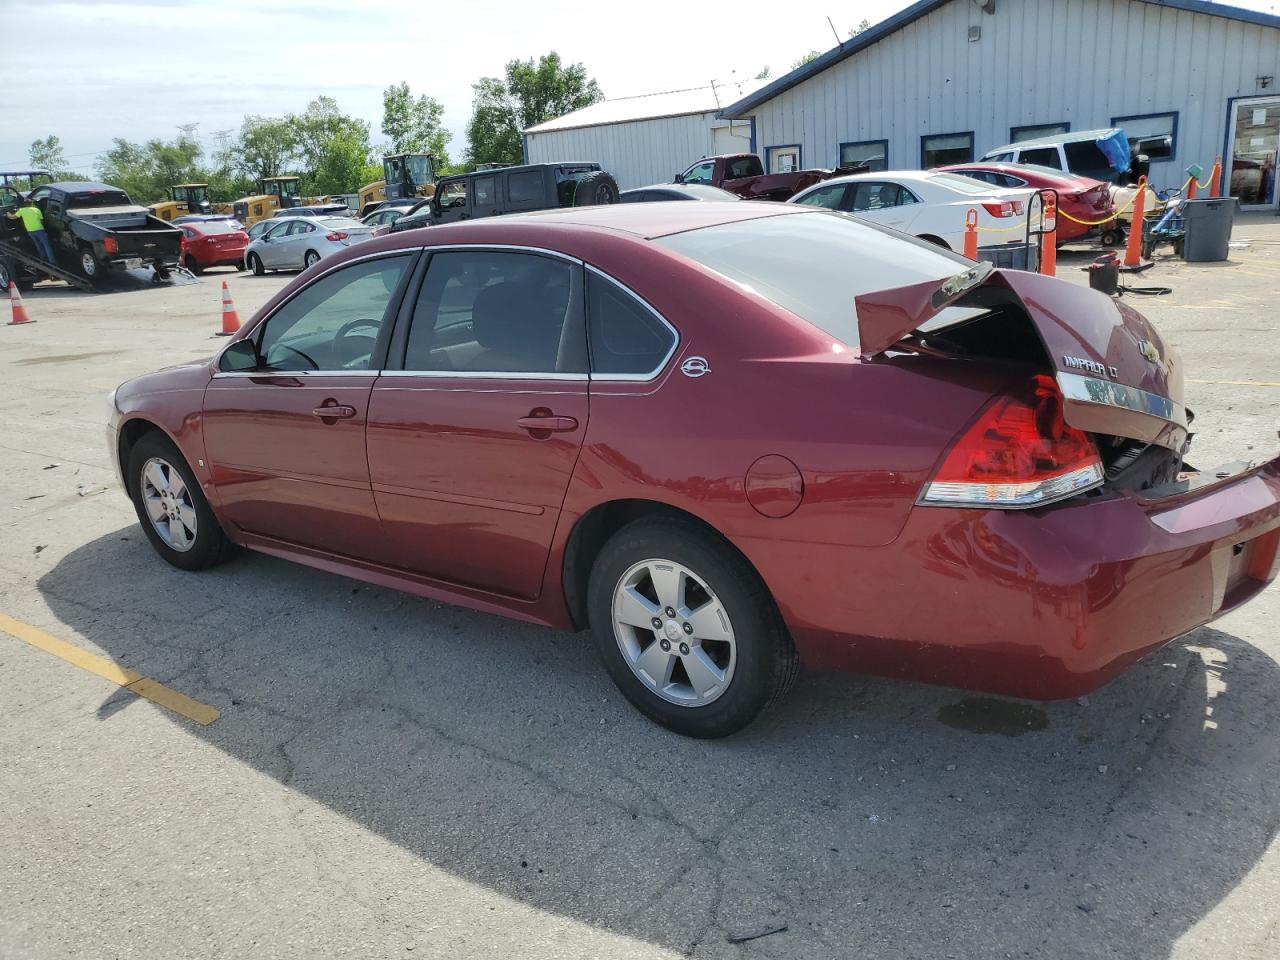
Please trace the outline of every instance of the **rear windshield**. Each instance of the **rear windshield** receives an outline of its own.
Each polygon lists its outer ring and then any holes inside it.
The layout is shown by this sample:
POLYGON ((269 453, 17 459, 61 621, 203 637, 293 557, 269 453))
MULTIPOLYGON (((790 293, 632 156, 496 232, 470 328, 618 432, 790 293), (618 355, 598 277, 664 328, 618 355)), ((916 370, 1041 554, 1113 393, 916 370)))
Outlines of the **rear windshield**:
POLYGON ((854 298, 867 292, 949 277, 972 266, 973 262, 928 243, 902 236, 841 213, 816 211, 723 224, 658 238, 653 242, 694 260, 797 315, 850 346, 859 344, 854 298))
POLYGON ((125 206, 132 205, 129 197, 122 191, 93 191, 73 194, 68 197, 67 208, 83 208, 125 206))
POLYGON ((992 188, 990 184, 965 176, 946 173, 940 173, 930 176, 931 181, 963 193, 975 195, 990 193, 992 188))
POLYGON ((332 229, 336 228, 347 229, 365 226, 355 219, 344 217, 336 217, 334 218, 318 218, 317 222, 324 227, 332 229))
POLYGON ((238 232, 243 229, 237 222, 231 221, 206 221, 195 223, 190 225, 200 232, 207 235, 224 234, 238 232))

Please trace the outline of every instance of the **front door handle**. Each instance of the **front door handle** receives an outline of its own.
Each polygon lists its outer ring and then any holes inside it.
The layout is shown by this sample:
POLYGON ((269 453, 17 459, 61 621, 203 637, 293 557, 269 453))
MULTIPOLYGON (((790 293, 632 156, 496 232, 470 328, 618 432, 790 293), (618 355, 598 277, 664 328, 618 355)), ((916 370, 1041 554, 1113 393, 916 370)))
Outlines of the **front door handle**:
POLYGON ((566 432, 576 430, 579 424, 577 419, 569 416, 557 416, 549 414, 542 415, 532 415, 520 418, 516 421, 518 426, 535 434, 539 433, 566 432))
POLYGON ((356 409, 349 405, 340 404, 332 399, 328 399, 320 406, 312 410, 312 415, 329 424, 335 423, 339 420, 353 418, 356 414, 356 409))

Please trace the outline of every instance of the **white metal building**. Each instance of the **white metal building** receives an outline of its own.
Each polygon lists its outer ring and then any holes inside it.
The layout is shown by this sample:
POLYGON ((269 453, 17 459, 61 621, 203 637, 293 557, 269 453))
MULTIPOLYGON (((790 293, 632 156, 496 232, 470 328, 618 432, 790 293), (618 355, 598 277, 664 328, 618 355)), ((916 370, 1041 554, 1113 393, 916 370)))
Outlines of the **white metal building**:
MULTIPOLYGON (((1157 187, 1180 185, 1190 164, 1200 164, 1206 177, 1216 155, 1222 153, 1234 193, 1246 208, 1277 209, 1276 160, 1280 132, 1280 17, 1202 0, 921 0, 816 59, 726 107, 721 116, 750 123, 753 147, 771 171, 870 160, 879 168, 918 168, 975 158, 1002 144, 1065 131, 1120 126, 1132 137, 1171 134, 1174 146, 1172 157, 1153 159, 1151 177, 1157 187)), ((699 150, 691 147, 684 155, 692 162, 699 150)), ((681 166, 668 161, 664 171, 681 166)))
POLYGON ((577 160, 599 161, 617 180, 622 190, 670 180, 695 160, 707 155, 750 151, 753 147, 749 123, 719 118, 720 109, 760 86, 761 82, 731 83, 607 100, 524 130, 525 163, 577 160))

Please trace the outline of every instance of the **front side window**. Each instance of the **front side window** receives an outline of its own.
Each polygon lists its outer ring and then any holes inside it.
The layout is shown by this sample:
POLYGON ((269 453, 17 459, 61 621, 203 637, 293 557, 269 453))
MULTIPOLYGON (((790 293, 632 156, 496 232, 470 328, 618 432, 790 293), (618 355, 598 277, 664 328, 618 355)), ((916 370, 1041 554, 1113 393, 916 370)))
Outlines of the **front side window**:
POLYGON ((887 160, 888 144, 887 139, 846 143, 841 143, 839 161, 841 167, 859 167, 870 172, 877 172, 887 169, 887 160))
POLYGON ((1061 170, 1062 166, 1059 150, 1056 146, 1045 147, 1031 148, 1022 150, 1020 156, 1020 163, 1037 165, 1061 170))
POLYGON ((653 375, 662 367, 677 343, 676 333, 649 308, 613 281, 591 270, 587 275, 588 336, 592 374, 639 377, 653 375))
POLYGON ((456 180, 442 184, 437 194, 441 210, 460 208, 465 208, 467 200, 467 185, 465 180, 456 180))
POLYGON ((288 232, 291 225, 290 222, 280 222, 269 229, 265 234, 265 238, 276 240, 283 238, 288 232))
POLYGON ((257 335, 261 369, 280 372, 299 371, 321 371, 344 372, 370 369, 395 291, 411 259, 407 254, 356 263, 336 270, 306 287, 269 317, 257 335))
POLYGON ((586 344, 581 322, 580 293, 575 297, 574 268, 564 260, 532 254, 484 250, 442 252, 433 254, 417 300, 407 342, 404 366, 407 371, 473 373, 581 374, 586 372, 586 344))
POLYGON ((973 162, 973 133, 957 133, 956 134, 930 135, 921 138, 921 166, 926 169, 947 165, 973 162))
POLYGON ((835 185, 816 188, 795 201, 798 204, 820 207, 833 210, 839 209, 846 192, 846 184, 835 185))
POLYGON ((709 183, 713 180, 714 164, 713 160, 697 164, 690 168, 683 176, 683 182, 688 183, 709 183))

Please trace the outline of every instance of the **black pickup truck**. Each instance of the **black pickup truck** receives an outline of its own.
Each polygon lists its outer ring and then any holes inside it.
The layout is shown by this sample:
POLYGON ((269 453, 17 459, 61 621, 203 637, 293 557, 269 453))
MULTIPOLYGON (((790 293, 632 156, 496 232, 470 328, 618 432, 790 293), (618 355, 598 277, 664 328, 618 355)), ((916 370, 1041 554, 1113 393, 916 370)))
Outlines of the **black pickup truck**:
POLYGON ((107 271, 153 267, 157 277, 163 279, 181 260, 184 234, 180 229, 149 213, 147 208, 134 204, 123 190, 104 184, 91 182, 57 182, 36 187, 28 196, 43 212, 45 228, 60 264, 70 266, 91 282, 99 281, 107 271))

